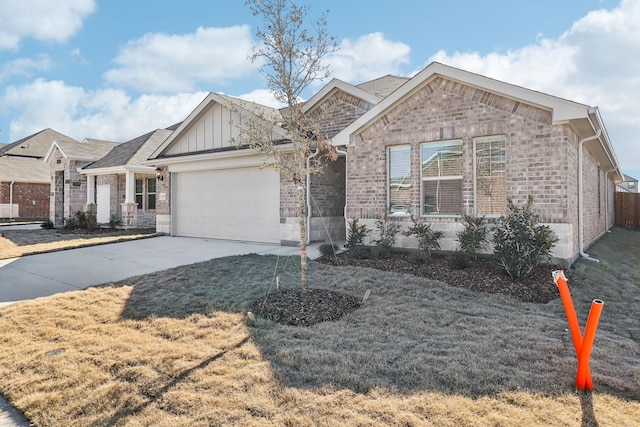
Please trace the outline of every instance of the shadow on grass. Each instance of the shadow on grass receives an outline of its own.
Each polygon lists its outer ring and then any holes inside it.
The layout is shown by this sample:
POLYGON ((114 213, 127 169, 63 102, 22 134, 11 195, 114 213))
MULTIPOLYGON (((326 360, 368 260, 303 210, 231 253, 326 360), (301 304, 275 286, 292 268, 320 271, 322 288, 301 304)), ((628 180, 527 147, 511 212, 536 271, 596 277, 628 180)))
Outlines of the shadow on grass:
POLYGON ((164 395, 178 384, 183 381, 194 372, 205 368, 217 360, 223 357, 230 351, 240 348, 250 340, 248 336, 231 347, 212 356, 204 360, 197 365, 183 371, 172 377, 172 380, 166 383, 163 387, 158 390, 154 390, 145 394, 148 400, 134 407, 124 408, 116 413, 109 419, 103 422, 103 425, 111 426, 123 421, 127 418, 138 414, 152 404, 162 399, 164 395))
MULTIPOLYGON (((321 323, 308 327, 285 326, 257 317, 252 337, 282 383, 287 387, 349 389, 361 394, 380 387, 406 393, 422 390, 473 397, 492 395, 505 391, 527 390, 547 396, 573 390, 576 360, 561 301, 556 299, 547 304, 527 304, 496 294, 483 294, 412 276, 354 267, 333 267, 311 262, 309 276, 310 286, 325 288, 361 297, 370 288, 371 296, 359 309, 338 321, 321 323)), ((243 312, 255 300, 274 288, 274 276, 279 274, 283 287, 297 287, 299 258, 248 255, 213 260, 126 280, 120 284, 134 285, 131 296, 122 313, 122 318, 139 319, 153 316, 183 319, 193 314, 206 315, 215 311, 243 312)), ((584 322, 592 298, 603 298, 606 304, 596 338, 591 360, 591 370, 596 391, 640 402, 640 368, 638 364, 637 315, 630 317, 629 305, 638 291, 638 285, 627 279, 637 273, 626 273, 616 282, 604 261, 600 263, 579 264, 573 295, 579 318, 584 322), (607 276, 607 282, 601 282, 599 276, 607 276), (603 283, 609 284, 603 296, 603 283)), ((606 236, 591 251, 606 253, 609 246, 631 248, 626 236, 606 236)), ((555 286, 550 276, 548 286, 555 286)))

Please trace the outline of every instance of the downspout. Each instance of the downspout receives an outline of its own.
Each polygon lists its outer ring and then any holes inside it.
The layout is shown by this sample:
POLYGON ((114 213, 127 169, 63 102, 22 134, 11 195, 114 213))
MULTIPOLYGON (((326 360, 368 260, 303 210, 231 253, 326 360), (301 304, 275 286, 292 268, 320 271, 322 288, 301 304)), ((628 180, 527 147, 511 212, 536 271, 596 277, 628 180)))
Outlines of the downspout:
MULTIPOLYGON (((608 187, 609 189, 608 183, 608 177, 610 173, 615 171, 618 169, 616 168, 608 170, 605 174, 605 179, 607 182, 605 182, 605 225, 606 233, 611 233, 610 227, 608 224, 608 211, 609 207, 608 198, 608 187)), ((615 218, 614 221, 615 223, 615 218)))
POLYGON ((348 175, 347 154, 347 150, 343 151, 339 149, 336 147, 335 149, 337 154, 346 156, 345 157, 345 205, 343 208, 343 215, 345 223, 345 239, 347 236, 348 231, 348 227, 347 210, 346 212, 347 206, 348 183, 348 175))
POLYGON ((317 146, 315 152, 308 157, 306 164, 307 169, 306 180, 306 194, 307 210, 306 233, 307 237, 306 242, 307 246, 311 243, 310 228, 311 230, 310 223, 312 211, 311 200, 311 191, 310 187, 311 183, 311 175, 309 172, 311 159, 315 157, 319 154, 320 150, 317 146))
POLYGON ((15 182, 16 181, 12 181, 10 184, 10 202, 9 207, 10 213, 9 220, 13 222, 13 186, 15 182))
POLYGON ((598 129, 595 135, 581 139, 578 144, 578 172, 579 176, 578 183, 578 187, 579 231, 579 254, 584 258, 592 261, 599 262, 599 260, 592 258, 584 252, 584 236, 583 238, 584 224, 583 191, 583 143, 600 138, 601 133, 601 129, 598 129))

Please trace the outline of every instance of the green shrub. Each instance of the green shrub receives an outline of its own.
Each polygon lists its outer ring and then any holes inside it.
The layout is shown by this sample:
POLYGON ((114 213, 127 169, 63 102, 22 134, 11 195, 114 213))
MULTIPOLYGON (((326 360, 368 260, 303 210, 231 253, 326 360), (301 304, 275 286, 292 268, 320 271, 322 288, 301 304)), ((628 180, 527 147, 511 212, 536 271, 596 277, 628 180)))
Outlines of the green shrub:
POLYGON ((392 221, 385 217, 386 218, 376 220, 375 223, 379 238, 373 241, 377 248, 378 256, 385 259, 390 253, 396 239, 397 234, 400 232, 401 226, 399 222, 392 221))
POLYGON ((63 227, 67 230, 75 231, 77 230, 94 231, 98 229, 98 226, 95 206, 90 206, 87 212, 77 211, 73 216, 66 219, 63 227))
POLYGON ((533 197, 529 196, 526 205, 519 208, 514 205, 511 199, 508 199, 508 205, 509 213, 498 220, 498 224, 495 230, 493 239, 494 247, 494 253, 497 263, 512 277, 518 278, 528 276, 542 263, 549 260, 552 248, 558 240, 549 226, 538 225, 538 216, 532 212, 533 197))
POLYGON ((467 215, 463 215, 463 223, 464 229, 457 234, 458 240, 461 250, 466 254, 473 257, 475 259, 477 258, 477 254, 487 242, 487 228, 484 217, 474 217, 467 215))
POLYGON ((64 224, 64 228, 65 230, 74 231, 79 229, 80 227, 80 223, 77 217, 78 216, 74 216, 66 219, 65 218, 64 224))
POLYGON ((121 220, 118 216, 114 214, 115 215, 111 215, 108 222, 110 229, 114 229, 122 224, 121 220))
POLYGON ((440 249, 439 239, 443 238, 443 233, 432 229, 430 224, 423 222, 418 222, 412 216, 412 226, 407 229, 403 234, 406 236, 413 236, 417 238, 418 242, 418 249, 427 255, 429 259, 431 256, 431 251, 440 249))
POLYGON ((364 225, 358 225, 358 219, 354 219, 348 222, 348 233, 346 245, 347 248, 351 248, 365 245, 364 244, 364 239, 368 234, 370 230, 364 225))
POLYGON ((339 248, 335 245, 330 243, 324 243, 319 246, 319 251, 321 255, 326 256, 333 256, 339 248))
POLYGON ((370 249, 364 246, 353 246, 349 248, 349 253, 353 258, 360 259, 365 259, 370 257, 370 249))

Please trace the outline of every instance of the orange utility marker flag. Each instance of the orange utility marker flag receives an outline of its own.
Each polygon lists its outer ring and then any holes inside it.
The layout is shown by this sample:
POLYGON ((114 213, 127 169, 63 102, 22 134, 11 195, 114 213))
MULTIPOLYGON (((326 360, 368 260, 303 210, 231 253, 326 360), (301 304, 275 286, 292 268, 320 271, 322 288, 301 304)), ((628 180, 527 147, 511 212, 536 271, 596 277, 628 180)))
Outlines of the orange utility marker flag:
POLYGON ((592 380, 589 369, 589 361, 596 330, 599 319, 604 303, 599 300, 594 300, 587 321, 584 337, 582 336, 578 320, 567 283, 567 280, 562 270, 552 272, 554 281, 557 285, 563 303, 574 345, 578 362, 578 368, 576 378, 576 387, 579 389, 593 390, 592 380))

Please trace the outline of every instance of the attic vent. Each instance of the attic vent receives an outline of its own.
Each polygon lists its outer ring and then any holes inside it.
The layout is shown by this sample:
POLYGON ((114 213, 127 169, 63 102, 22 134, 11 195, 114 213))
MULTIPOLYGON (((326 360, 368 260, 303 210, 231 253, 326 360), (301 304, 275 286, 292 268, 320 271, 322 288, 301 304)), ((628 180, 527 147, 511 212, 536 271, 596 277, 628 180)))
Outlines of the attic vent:
POLYGON ((56 161, 57 164, 61 164, 61 160, 59 157, 56 161))

